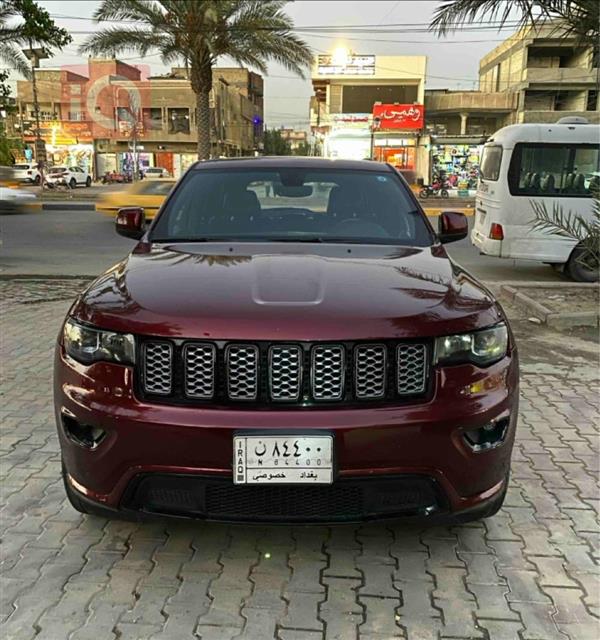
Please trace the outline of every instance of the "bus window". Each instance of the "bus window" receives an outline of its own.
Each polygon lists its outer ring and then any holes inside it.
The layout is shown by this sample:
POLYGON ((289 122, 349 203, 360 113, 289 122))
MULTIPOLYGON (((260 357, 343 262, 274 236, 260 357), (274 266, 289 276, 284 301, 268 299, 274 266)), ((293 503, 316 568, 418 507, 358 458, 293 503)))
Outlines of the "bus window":
POLYGON ((499 179, 502 154, 502 147, 497 145, 495 146, 485 146, 484 149, 480 168, 481 176, 484 180, 495 181, 499 179))
POLYGON ((533 195, 557 197, 565 196, 574 197, 589 197, 595 185, 594 176, 598 175, 599 148, 597 145, 535 144, 520 143, 515 146, 509 174, 509 187, 512 195, 533 195))

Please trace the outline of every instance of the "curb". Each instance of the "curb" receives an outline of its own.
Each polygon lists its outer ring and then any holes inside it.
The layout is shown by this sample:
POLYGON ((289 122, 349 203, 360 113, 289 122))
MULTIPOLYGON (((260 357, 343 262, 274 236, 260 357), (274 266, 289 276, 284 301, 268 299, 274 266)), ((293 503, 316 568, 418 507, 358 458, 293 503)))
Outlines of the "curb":
MULTIPOLYGON (((567 328, 581 326, 596 327, 600 325, 600 313, 595 311, 573 312, 556 313, 530 297, 511 286, 504 284, 500 286, 501 293, 510 301, 518 304, 547 326, 557 328, 567 328)), ((553 286, 545 286, 545 283, 528 283, 524 286, 532 288, 559 288, 590 289, 599 287, 596 283, 547 283, 553 286)))
POLYGON ((87 202, 45 202, 41 203, 36 203, 30 206, 43 211, 52 210, 60 210, 64 211, 89 210, 94 211, 96 207, 95 203, 87 202))

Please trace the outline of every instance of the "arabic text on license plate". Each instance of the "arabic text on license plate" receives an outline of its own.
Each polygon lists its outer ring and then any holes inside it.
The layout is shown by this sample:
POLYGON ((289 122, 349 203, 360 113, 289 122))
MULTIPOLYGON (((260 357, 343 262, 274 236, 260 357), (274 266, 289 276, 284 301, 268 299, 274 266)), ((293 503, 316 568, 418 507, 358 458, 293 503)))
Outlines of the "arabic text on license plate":
POLYGON ((274 484, 278 483, 295 484, 330 484, 333 480, 333 436, 235 436, 234 441, 234 484, 274 484))

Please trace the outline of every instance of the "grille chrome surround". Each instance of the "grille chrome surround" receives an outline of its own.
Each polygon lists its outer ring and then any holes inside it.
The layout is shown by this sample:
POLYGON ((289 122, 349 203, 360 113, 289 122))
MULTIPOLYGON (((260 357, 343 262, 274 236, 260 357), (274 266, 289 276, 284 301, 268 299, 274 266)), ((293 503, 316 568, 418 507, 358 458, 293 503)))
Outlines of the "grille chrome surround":
POLYGON ((313 346, 311 356, 311 391, 314 399, 319 400, 331 401, 340 400, 343 396, 344 392, 345 372, 345 350, 343 346, 339 345, 327 345, 323 346, 313 346))
POLYGON ((303 354, 301 347, 294 345, 273 345, 269 347, 269 366, 268 370, 269 386, 269 394, 271 399, 275 401, 296 401, 300 398, 302 387, 303 354))
POLYGON ((376 403, 419 402, 431 393, 431 341, 419 343, 388 339, 370 343, 349 341, 335 343, 258 341, 254 343, 182 339, 139 337, 135 373, 137 393, 151 401, 179 405, 214 403, 225 406, 246 403, 277 406, 296 406, 304 408, 333 403, 356 406, 361 403, 376 403))
POLYGON ((367 344, 365 345, 358 345, 354 350, 354 374, 355 394, 357 398, 364 399, 377 399, 385 397, 387 370, 387 350, 384 344, 367 344))
POLYGON ((188 343, 183 347, 184 377, 185 393, 188 397, 204 399, 209 399, 213 398, 215 394, 216 364, 216 345, 209 343, 188 343))
POLYGON ((172 376, 173 348, 171 342, 161 341, 153 341, 144 343, 144 353, 143 382, 145 391, 152 394, 165 395, 170 395, 172 388, 172 376))
POLYGON ((227 394, 230 399, 251 401, 256 399, 258 395, 259 357, 259 350, 255 345, 247 344, 232 344, 227 346, 225 354, 227 387, 227 394))
POLYGON ((426 387, 428 366, 427 357, 427 348, 425 344, 403 344, 397 346, 396 352, 397 372, 397 391, 399 395, 413 395, 423 393, 426 387))

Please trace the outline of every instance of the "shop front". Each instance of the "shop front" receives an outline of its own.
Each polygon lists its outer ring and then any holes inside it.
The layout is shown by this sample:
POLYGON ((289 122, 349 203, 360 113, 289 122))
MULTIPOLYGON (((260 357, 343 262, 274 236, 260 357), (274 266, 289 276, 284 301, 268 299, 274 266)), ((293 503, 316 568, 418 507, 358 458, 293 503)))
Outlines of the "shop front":
MULTIPOLYGON (((55 121, 42 121, 40 125, 40 137, 45 141, 47 164, 53 166, 77 166, 94 176, 94 149, 92 131, 88 122, 55 121)), ((35 125, 27 122, 27 126, 24 130, 24 139, 26 143, 34 144, 36 139, 35 132, 35 125)))
POLYGON ((355 114, 332 114, 329 118, 329 131, 324 135, 323 144, 324 156, 333 159, 362 160, 371 158, 372 147, 371 122, 371 114, 363 113, 355 114))
POLYGON ((419 104, 388 104, 376 103, 373 108, 372 126, 373 130, 373 159, 391 164, 399 170, 411 184, 415 182, 419 168, 417 149, 420 133, 424 125, 424 106, 419 104))
POLYGON ((483 144, 473 143, 464 143, 441 142, 437 140, 431 144, 431 177, 443 176, 448 181, 451 187, 463 191, 473 190, 477 188, 481 155, 483 148, 483 144))

